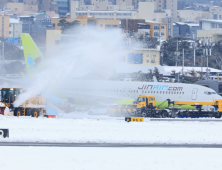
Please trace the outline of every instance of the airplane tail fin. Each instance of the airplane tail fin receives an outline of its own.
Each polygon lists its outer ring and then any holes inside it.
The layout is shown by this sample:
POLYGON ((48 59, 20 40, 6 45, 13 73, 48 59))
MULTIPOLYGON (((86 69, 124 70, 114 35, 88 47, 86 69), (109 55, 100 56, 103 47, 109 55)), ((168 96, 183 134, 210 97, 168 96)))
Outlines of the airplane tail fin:
POLYGON ((44 59, 44 58, 40 51, 31 37, 28 33, 21 33, 21 37, 23 48, 26 65, 28 75, 31 71, 32 70, 41 63, 44 59))

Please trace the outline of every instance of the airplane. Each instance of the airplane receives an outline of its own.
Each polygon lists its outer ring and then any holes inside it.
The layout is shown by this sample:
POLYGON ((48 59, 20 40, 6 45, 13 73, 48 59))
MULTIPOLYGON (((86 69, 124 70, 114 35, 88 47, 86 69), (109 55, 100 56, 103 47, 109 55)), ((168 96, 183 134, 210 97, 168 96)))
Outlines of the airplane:
MULTIPOLYGON (((103 81, 83 80, 71 78, 66 78, 60 81, 60 83, 56 84, 54 89, 57 92, 64 94, 69 97, 75 98, 76 97, 91 98, 96 100, 100 99, 102 101, 110 100, 115 101, 119 101, 119 104, 130 104, 140 95, 151 95, 155 96, 156 100, 156 106, 161 105, 162 109, 163 108, 167 107, 167 102, 163 104, 168 98, 172 101, 187 101, 208 102, 212 102, 216 99, 222 99, 222 97, 213 90, 209 88, 202 86, 194 84, 173 83, 155 82, 145 82, 123 81, 109 81, 111 80, 103 81)), ((31 74, 32 70, 39 64, 45 60, 43 56, 28 33, 22 33, 21 36, 26 64, 28 74, 31 74)), ((184 106, 181 108, 188 109, 195 109, 191 106, 184 106)))
MULTIPOLYGON (((97 98, 102 98, 103 101, 107 98, 112 98, 120 101, 120 104, 129 104, 133 102, 139 95, 150 95, 155 96, 156 102, 156 106, 162 105, 160 108, 165 108, 168 106, 166 101, 169 99, 172 101, 187 101, 208 102, 212 102, 216 99, 222 99, 222 97, 213 90, 209 88, 202 86, 193 84, 173 83, 149 82, 138 82, 116 81, 102 81, 80 80, 73 80, 68 83, 66 82, 64 86, 61 84, 57 89, 68 96, 74 96, 78 97, 89 96, 97 96, 97 98)), ((193 107, 189 106, 182 106, 182 108, 193 109, 193 107)))

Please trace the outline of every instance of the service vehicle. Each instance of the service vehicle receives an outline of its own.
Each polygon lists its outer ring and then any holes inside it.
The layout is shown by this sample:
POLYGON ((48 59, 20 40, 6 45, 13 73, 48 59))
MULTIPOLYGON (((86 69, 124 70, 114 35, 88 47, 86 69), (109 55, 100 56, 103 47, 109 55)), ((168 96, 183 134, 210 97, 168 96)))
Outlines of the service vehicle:
POLYGON ((196 110, 178 110, 177 115, 177 117, 189 117, 193 118, 202 117, 210 117, 221 118, 222 112, 222 99, 215 99, 214 102, 195 102, 191 101, 187 102, 181 101, 172 101, 168 100, 168 105, 174 104, 173 105, 180 105, 178 106, 185 105, 190 105, 196 107, 196 110), (213 109, 207 110, 203 110, 202 107, 203 106, 213 106, 213 109))
MULTIPOLYGON (((164 102, 168 102, 168 107, 164 109, 158 109, 158 105, 157 107, 156 104, 155 96, 147 95, 139 95, 139 96, 136 101, 136 104, 128 105, 126 106, 129 107, 131 106, 134 107, 131 111, 129 108, 122 109, 122 113, 134 113, 130 115, 132 116, 143 117, 160 117, 164 118, 169 117, 173 118, 178 117, 182 118, 183 117, 192 117, 190 118, 199 117, 211 117, 220 118, 222 114, 222 99, 216 99, 212 102, 207 102, 187 101, 188 102, 182 101, 172 101, 168 99, 164 102), (186 105, 197 107, 195 108, 197 109, 188 109, 184 110, 179 106, 186 105), (214 108, 210 110, 204 110, 203 111, 202 106, 211 106, 214 108)), ((114 112, 118 112, 116 111, 114 110, 114 112)))
POLYGON ((143 117, 169 117, 171 112, 170 110, 166 109, 161 109, 163 110, 157 109, 156 104, 155 96, 147 95, 139 95, 139 97, 137 99, 137 104, 136 115, 134 116, 143 117))
POLYGON ((22 93, 23 89, 21 88, 1 88, 0 91, 1 96, 0 100, 1 104, 1 114, 4 114, 5 108, 8 107, 11 113, 12 111, 13 113, 12 117, 13 116, 18 116, 16 117, 25 116, 39 117, 39 115, 47 114, 46 113, 46 107, 44 104, 44 98, 40 96, 31 97, 20 105, 18 106, 14 106, 14 103, 22 93))
POLYGON ((109 105, 108 111, 108 115, 111 116, 117 116, 118 115, 117 111, 118 113, 119 105, 118 104, 114 104, 110 106, 109 105))

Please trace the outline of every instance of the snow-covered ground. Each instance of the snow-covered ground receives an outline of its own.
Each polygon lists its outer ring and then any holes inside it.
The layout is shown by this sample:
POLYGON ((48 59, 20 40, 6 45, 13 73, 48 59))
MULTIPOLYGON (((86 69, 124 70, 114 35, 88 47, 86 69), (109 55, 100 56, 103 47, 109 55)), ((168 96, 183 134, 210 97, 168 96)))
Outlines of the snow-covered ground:
POLYGON ((222 156, 222 149, 184 148, 81 148, 47 147, 0 147, 0 169, 3 170, 150 170, 200 170, 221 170, 222 164, 221 158, 222 156))
POLYGON ((24 142, 70 142, 83 143, 87 142, 106 143, 162 143, 175 144, 179 143, 196 144, 222 144, 222 136, 219 134, 222 130, 222 122, 155 122, 148 119, 144 122, 132 122, 128 123, 124 121, 124 118, 111 118, 104 115, 92 116, 88 116, 84 113, 73 113, 70 117, 66 115, 61 118, 54 119, 23 117, 14 117, 0 116, 0 128, 8 128, 10 137, 5 139, 0 138, 0 142, 17 142, 15 141, 24 142))

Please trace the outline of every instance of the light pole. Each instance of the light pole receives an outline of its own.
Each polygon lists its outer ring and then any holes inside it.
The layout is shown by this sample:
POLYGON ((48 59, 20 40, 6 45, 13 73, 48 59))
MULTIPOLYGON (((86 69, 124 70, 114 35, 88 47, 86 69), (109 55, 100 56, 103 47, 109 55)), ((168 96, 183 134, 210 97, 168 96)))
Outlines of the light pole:
POLYGON ((184 73, 184 47, 183 49, 183 55, 182 68, 182 76, 184 73))
POLYGON ((175 53, 174 53, 176 56, 176 67, 178 64, 178 57, 180 54, 180 52, 178 50, 178 38, 177 40, 177 48, 175 53))
POLYGON ((195 67, 195 63, 196 53, 196 44, 195 40, 193 44, 194 54, 194 65, 195 67))
POLYGON ((0 43, 2 46, 1 56, 1 60, 4 60, 4 41, 2 42, 1 40, 0 43))
POLYGON ((210 55, 211 57, 211 50, 212 46, 211 41, 210 39, 204 39, 203 41, 202 39, 203 54, 203 55, 207 60, 207 62, 206 65, 207 63, 206 76, 207 81, 209 78, 209 73, 210 69, 208 67, 208 60, 210 55))

